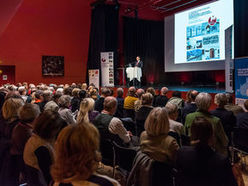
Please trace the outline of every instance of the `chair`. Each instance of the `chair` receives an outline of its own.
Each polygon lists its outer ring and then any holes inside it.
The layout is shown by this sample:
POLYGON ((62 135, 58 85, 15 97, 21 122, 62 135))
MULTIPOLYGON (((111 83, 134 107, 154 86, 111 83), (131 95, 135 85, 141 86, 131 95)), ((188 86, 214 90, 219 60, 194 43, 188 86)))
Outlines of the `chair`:
POLYGON ((232 133, 232 137, 231 146, 229 148, 231 152, 231 157, 232 163, 236 163, 237 158, 237 154, 238 152, 241 156, 241 162, 242 166, 247 167, 247 164, 245 158, 248 154, 248 129, 236 128, 235 127, 232 133))
POLYGON ((118 165, 118 169, 122 175, 123 174, 126 179, 128 175, 132 168, 134 159, 137 153, 136 150, 135 150, 131 148, 122 147, 117 144, 118 143, 113 142, 115 157, 115 165, 118 165))
POLYGON ((113 166, 114 164, 114 148, 112 143, 111 140, 101 139, 100 144, 100 149, 102 157, 102 163, 106 165, 113 166))
POLYGON ((42 173, 39 170, 28 165, 25 165, 25 171, 27 175, 26 174, 27 180, 27 184, 30 186, 47 186, 47 184, 44 178, 42 173))

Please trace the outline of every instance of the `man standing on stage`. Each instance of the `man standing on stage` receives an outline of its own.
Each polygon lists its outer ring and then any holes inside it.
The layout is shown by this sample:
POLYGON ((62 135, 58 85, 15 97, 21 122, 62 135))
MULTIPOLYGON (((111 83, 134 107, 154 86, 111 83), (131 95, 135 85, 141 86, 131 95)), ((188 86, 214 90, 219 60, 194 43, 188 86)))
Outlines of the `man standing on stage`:
MULTIPOLYGON (((141 72, 143 67, 143 62, 141 61, 139 56, 137 56, 136 59, 136 61, 135 61, 133 66, 136 67, 137 67, 141 68, 141 72)), ((137 85, 139 89, 141 86, 141 78, 139 82, 137 79, 134 79, 134 86, 137 87, 137 85)))

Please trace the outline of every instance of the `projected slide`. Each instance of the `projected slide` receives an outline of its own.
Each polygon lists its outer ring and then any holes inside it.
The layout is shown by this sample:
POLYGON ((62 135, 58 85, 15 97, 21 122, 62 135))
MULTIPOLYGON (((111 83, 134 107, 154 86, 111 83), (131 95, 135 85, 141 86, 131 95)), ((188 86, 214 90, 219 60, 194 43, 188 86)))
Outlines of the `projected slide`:
POLYGON ((198 7, 175 15, 175 46, 174 50, 175 54, 175 64, 182 63, 188 63, 209 61, 224 60, 225 58, 225 30, 233 24, 233 4, 232 0, 219 0, 219 1, 198 7))

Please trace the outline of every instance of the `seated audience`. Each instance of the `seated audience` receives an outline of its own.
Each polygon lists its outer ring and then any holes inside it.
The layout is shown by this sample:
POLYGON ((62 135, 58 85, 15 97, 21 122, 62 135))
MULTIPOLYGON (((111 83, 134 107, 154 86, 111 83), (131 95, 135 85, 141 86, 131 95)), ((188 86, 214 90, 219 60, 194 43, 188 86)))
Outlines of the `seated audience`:
POLYGON ((151 105, 155 106, 155 100, 157 96, 156 93, 155 89, 153 87, 149 87, 146 89, 146 93, 151 93, 154 99, 153 100, 153 104, 151 105))
POLYGON ((54 186, 64 185, 71 186, 85 185, 104 186, 119 186, 118 182, 106 176, 100 175, 96 173, 96 170, 99 165, 101 158, 99 151, 99 134, 97 129, 91 124, 84 121, 82 123, 78 123, 78 125, 71 125, 63 129, 59 135, 55 147, 55 161, 52 167, 51 171, 54 182, 54 186))
POLYGON ((71 111, 74 112, 77 110, 79 110, 80 104, 80 100, 81 102, 79 95, 80 89, 78 88, 74 88, 72 91, 72 95, 73 97, 71 101, 71 111))
POLYGON ((91 98, 85 98, 81 101, 80 106, 80 107, 77 117, 77 121, 78 123, 82 121, 90 122, 94 122, 93 121, 99 113, 98 111, 94 111, 94 107, 95 101, 91 98))
POLYGON ((195 117, 190 128, 191 132, 191 142, 192 146, 185 146, 180 149, 177 154, 176 167, 178 172, 176 182, 178 186, 237 186, 236 180, 235 180, 229 160, 225 157, 217 153, 211 148, 214 144, 214 132, 212 123, 208 120, 203 117, 195 117))
POLYGON ((104 88, 101 89, 101 96, 97 101, 96 99, 95 106, 95 110, 99 112, 101 112, 103 110, 103 106, 104 100, 107 96, 109 96, 111 92, 109 88, 104 87, 104 88))
POLYGON ((156 97, 155 102, 155 107, 164 107, 168 101, 169 100, 167 96, 166 95, 168 91, 168 88, 166 87, 162 87, 160 93, 160 95, 156 97))
POLYGON ((141 89, 141 88, 137 90, 136 93, 136 94, 138 98, 134 103, 134 108, 135 112, 137 112, 141 106, 141 96, 145 93, 144 89, 141 89))
MULTIPOLYGON (((31 167, 39 171, 43 177, 47 184, 49 184, 52 179, 50 173, 50 167, 52 164, 54 160, 54 150, 53 145, 60 130, 66 126, 66 123, 62 120, 57 112, 49 111, 45 111, 35 120, 34 127, 34 132, 25 145, 23 158, 26 166, 31 167)), ((32 177, 28 177, 28 183, 32 182, 33 181, 38 181, 36 180, 32 180, 33 178, 32 177)))
POLYGON ((168 100, 169 103, 176 104, 178 107, 178 118, 175 120, 181 122, 181 118, 182 110, 184 106, 184 101, 181 97, 181 92, 179 91, 175 91, 172 93, 172 97, 168 100))
POLYGON ((247 113, 248 109, 248 101, 247 99, 244 103, 244 107, 246 110, 246 112, 237 114, 237 124, 238 128, 247 129, 248 129, 248 111, 247 113))
POLYGON ((52 92, 50 90, 46 90, 42 92, 41 95, 41 102, 38 103, 39 107, 40 107, 40 111, 43 112, 44 108, 44 107, 46 104, 47 103, 51 100, 52 96, 52 92))
POLYGON ((59 108, 58 112, 63 120, 66 121, 67 124, 75 124, 76 122, 76 120, 75 120, 73 115, 70 109, 69 109, 71 101, 71 99, 69 95, 64 95, 60 97, 58 101, 58 104, 60 108, 59 108))
POLYGON ((98 128, 101 138, 101 140, 111 140, 116 142, 121 145, 121 144, 125 143, 129 143, 131 139, 130 134, 125 128, 122 123, 121 120, 113 116, 116 111, 117 106, 117 102, 116 98, 109 96, 105 98, 104 103, 104 109, 101 114, 98 115, 93 122, 96 127, 97 128, 98 128))
POLYGON ((227 105, 225 105, 225 109, 229 111, 232 111, 235 116, 237 116, 237 114, 245 112, 244 111, 242 107, 238 105, 233 103, 233 96, 229 93, 226 94, 227 100, 227 105))
POLYGON ((176 133, 180 136, 179 137, 184 134, 184 129, 183 124, 176 121, 176 120, 178 116, 178 106, 176 104, 168 103, 167 103, 165 107, 167 111, 169 119, 170 132, 171 131, 176 133))
MULTIPOLYGON (((22 107, 24 104, 23 100, 21 97, 17 98, 8 97, 5 101, 2 108, 2 117, 0 121, 0 174, 0 186, 18 185, 19 173, 15 166, 16 166, 14 158, 11 154, 10 150, 12 146, 11 142, 11 138, 13 131, 14 127, 15 128, 19 121, 18 113, 18 109, 22 107)), ((15 96, 10 94, 6 96, 15 96)))
POLYGON ((153 108, 152 104, 153 102, 153 98, 152 94, 148 93, 146 93, 141 96, 141 106, 139 110, 135 113, 136 132, 136 135, 139 137, 141 133, 145 130, 144 127, 145 119, 146 121, 147 117, 153 108))
POLYGON ((33 129, 33 121, 37 118, 40 113, 39 105, 35 104, 26 103, 25 105, 20 108, 18 112, 19 120, 20 120, 13 130, 11 138, 11 142, 12 146, 11 147, 10 152, 13 157, 15 161, 16 169, 18 173, 18 178, 19 173, 22 172, 24 176, 25 165, 24 167, 23 154, 24 148, 27 141, 30 137, 32 133, 33 129))
POLYGON ((198 91, 194 90, 192 90, 187 93, 187 98, 186 103, 183 109, 182 110, 182 124, 186 123, 185 122, 185 119, 188 114, 191 113, 195 112, 197 109, 196 102, 195 104, 195 99, 198 94, 198 91))
POLYGON ((123 109, 124 105, 124 100, 123 96, 124 92, 123 88, 118 88, 117 91, 117 98, 116 96, 117 102, 117 109, 115 115, 115 117, 122 118, 124 117, 123 109))
POLYGON ((25 87, 23 86, 22 86, 18 88, 19 93, 21 96, 24 102, 28 101, 27 100, 27 92, 25 87))
POLYGON ((128 95, 124 100, 124 117, 129 117, 133 119, 134 121, 135 114, 134 107, 134 103, 137 99, 138 101, 138 99, 135 94, 136 92, 136 91, 135 87, 130 87, 128 90, 128 95))
POLYGON ((55 92, 55 94, 53 96, 52 100, 46 103, 46 104, 44 107, 45 112, 46 110, 57 111, 59 110, 58 102, 59 98, 63 95, 62 94, 61 92, 55 92))
POLYGON ((173 165, 175 162, 175 156, 179 148, 179 146, 174 138, 168 135, 169 129, 169 123, 168 116, 167 112, 165 108, 157 107, 150 112, 145 122, 145 131, 141 133, 140 140, 140 147, 142 152, 146 154, 151 158, 156 161, 162 162, 173 165))
POLYGON ((236 118, 233 113, 234 112, 228 111, 224 108, 227 103, 227 101, 226 94, 222 93, 219 93, 215 95, 214 103, 217 105, 217 108, 214 110, 210 112, 210 113, 219 118, 220 118, 222 124, 225 132, 229 140, 230 142, 231 140, 231 133, 236 125, 236 118))
POLYGON ((227 155, 227 151, 228 139, 225 133, 220 119, 216 117, 209 113, 209 111, 208 111, 211 105, 212 98, 211 97, 208 93, 202 93, 198 94, 195 101, 198 109, 196 112, 188 114, 186 117, 185 126, 185 131, 187 135, 191 136, 190 129, 193 122, 195 118, 201 116, 201 117, 205 117, 207 120, 211 122, 213 128, 214 134, 214 147, 216 151, 217 152, 224 155, 227 155))

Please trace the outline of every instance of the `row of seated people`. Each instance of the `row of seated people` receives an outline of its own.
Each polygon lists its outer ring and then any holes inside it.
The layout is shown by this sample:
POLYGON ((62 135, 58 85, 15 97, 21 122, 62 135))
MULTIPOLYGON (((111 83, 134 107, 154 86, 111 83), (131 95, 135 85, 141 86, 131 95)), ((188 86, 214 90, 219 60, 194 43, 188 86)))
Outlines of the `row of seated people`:
MULTIPOLYGON (((98 132, 92 132, 93 137, 85 133, 85 126, 95 127, 87 122, 92 122, 98 130, 101 137, 100 141, 109 139, 116 142, 121 145, 138 146, 137 150, 147 155, 153 160, 160 162, 164 162, 176 167, 180 170, 176 162, 181 162, 175 157, 180 157, 178 152, 185 148, 178 149, 182 145, 174 138, 167 135, 171 130, 181 135, 189 135, 194 144, 204 144, 199 152, 207 146, 209 146, 208 156, 201 154, 204 158, 212 158, 212 155, 216 156, 216 152, 223 155, 218 155, 221 165, 225 166, 227 171, 221 169, 224 177, 228 175, 230 179, 227 184, 224 179, 219 179, 218 185, 220 181, 224 185, 236 185, 226 160, 228 140, 224 131, 220 120, 207 112, 211 103, 211 98, 209 94, 201 93, 196 96, 195 102, 198 108, 197 112, 186 116, 185 126, 179 125, 176 121, 178 113, 178 104, 168 102, 165 108, 156 107, 152 108, 153 98, 152 93, 146 93, 141 96, 141 104, 138 108, 136 114, 142 108, 142 104, 150 108, 150 112, 146 115, 143 126, 141 125, 144 129, 137 133, 139 127, 135 124, 135 129, 131 132, 125 128, 133 129, 132 126, 125 126, 123 121, 117 117, 113 117, 118 109, 118 99, 110 96, 102 96, 96 100, 96 107, 101 102, 103 103, 101 112, 94 111, 95 100, 91 98, 86 98, 88 90, 79 102, 79 108, 72 112, 72 100, 77 96, 63 95, 64 91, 59 94, 58 88, 55 92, 48 90, 41 90, 41 100, 37 102, 29 103, 24 104, 24 99, 15 92, 11 91, 7 95, 3 96, 0 128, 1 152, 0 156, 2 160, 1 167, 1 185, 16 185, 21 182, 31 180, 38 185, 38 180, 32 180, 32 175, 28 174, 32 168, 40 171, 44 179, 44 185, 52 182, 51 171, 55 184, 67 184, 76 185, 75 181, 80 181, 97 182, 100 186, 108 183, 119 184, 109 178, 93 174, 97 168, 97 164, 100 160, 99 154, 94 156, 91 154, 87 155, 88 152, 99 150, 98 132), (213 132, 206 137, 204 131, 195 138, 193 137, 192 126, 201 117, 201 123, 210 122, 213 132), (62 135, 61 139, 57 137, 62 129, 68 131, 71 126, 69 134, 62 135), (82 131, 72 135, 72 130, 81 131, 76 127, 82 124, 82 131), (45 98, 48 91, 50 97, 54 94, 53 100, 45 98), (86 161, 91 158, 95 159, 93 164, 86 161), (58 144, 58 149, 54 151, 54 144, 58 144), (82 157, 78 156, 83 153, 87 153, 82 157), (87 149, 80 149, 79 146, 85 147, 87 149), (60 169, 61 175, 56 175, 60 169), (94 147, 93 136, 96 140, 94 147), (211 147, 216 151, 210 151, 211 147), (56 158, 59 162, 56 166, 56 158), (73 141, 68 144, 69 140, 75 140, 73 141), (88 139, 90 144, 86 144, 88 139), (64 139, 66 144, 62 144, 64 139), (75 160, 77 163, 71 163, 75 160), (57 151, 61 153, 56 154, 57 151)), ((207 178, 202 174, 196 182, 199 186, 199 181, 202 181, 207 178)), ((193 171, 206 167, 204 166, 196 167, 193 171)), ((197 158, 192 153, 192 159, 197 158)), ((82 92, 78 87, 77 93, 82 92)), ((6 90, 0 93, 6 94, 6 90)), ((133 180, 131 174, 129 180, 133 180)), ((188 185, 185 182, 180 185, 188 185)), ((134 180, 128 182, 133 184, 134 180)), ((184 176, 187 171, 181 174, 184 176)), ((216 161, 214 157, 211 161, 216 161)), ((133 170, 138 170, 134 166, 133 170)), ((213 183, 217 183, 214 178, 213 183)), ((110 90, 105 89, 107 93, 110 90)), ((144 115, 140 112, 140 116, 144 115)))

